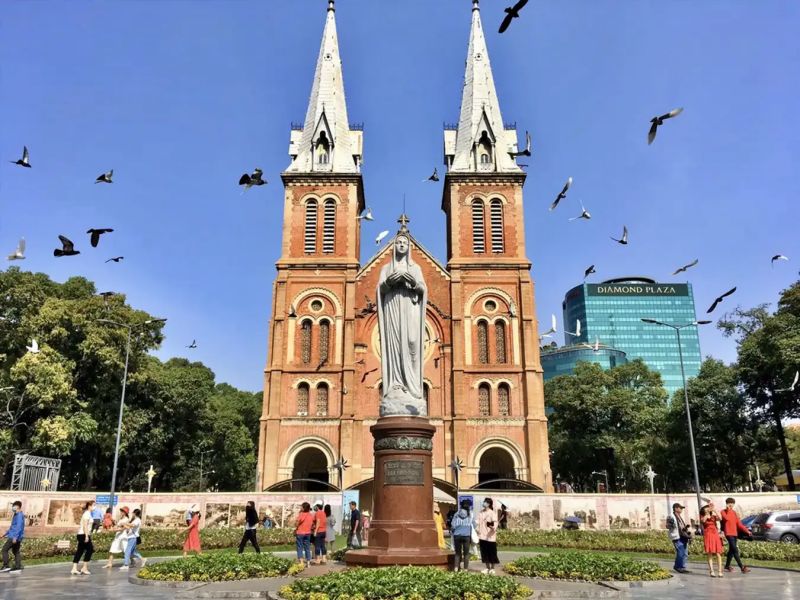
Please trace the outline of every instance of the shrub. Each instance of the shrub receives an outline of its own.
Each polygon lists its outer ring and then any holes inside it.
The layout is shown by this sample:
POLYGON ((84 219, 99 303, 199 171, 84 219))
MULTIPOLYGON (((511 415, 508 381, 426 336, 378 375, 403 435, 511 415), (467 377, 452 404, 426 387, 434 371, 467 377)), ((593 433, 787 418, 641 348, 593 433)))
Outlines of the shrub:
POLYGON ((556 552, 554 553, 523 557, 506 565, 505 570, 508 574, 538 578, 596 581, 649 581, 665 579, 670 577, 669 573, 654 562, 637 560, 618 555, 598 554, 583 552, 556 552))
POLYGON ((244 554, 232 553, 217 553, 189 557, 159 563, 142 568, 137 576, 144 579, 163 581, 226 581, 255 578, 276 577, 299 572, 303 567, 294 564, 291 560, 279 557, 269 553, 248 553, 244 554))
POLYGON ((340 549, 328 554, 328 558, 332 561, 339 562, 344 561, 344 556, 348 549, 346 548, 342 548, 340 549))
POLYGON ((388 567, 364 569, 357 568, 315 577, 300 579, 281 589, 280 595, 287 600, 427 600, 435 598, 439 600, 520 600, 528 597, 533 592, 509 577, 493 577, 464 572, 451 572, 432 567, 388 567))

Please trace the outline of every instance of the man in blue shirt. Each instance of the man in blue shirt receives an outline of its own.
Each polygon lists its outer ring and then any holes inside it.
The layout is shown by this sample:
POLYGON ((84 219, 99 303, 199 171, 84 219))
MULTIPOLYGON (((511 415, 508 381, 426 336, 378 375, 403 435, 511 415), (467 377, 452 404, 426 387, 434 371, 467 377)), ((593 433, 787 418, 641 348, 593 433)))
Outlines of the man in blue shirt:
POLYGON ((95 506, 91 513, 92 519, 93 521, 91 533, 93 534, 100 529, 102 522, 103 516, 103 512, 98 503, 95 506))
POLYGON ((12 505, 13 516, 10 527, 2 537, 8 538, 2 548, 2 557, 3 565, 0 572, 5 572, 18 573, 22 570, 21 559, 21 542, 24 536, 25 517, 22 511, 22 505, 21 501, 15 501, 12 505), (9 567, 9 549, 13 552, 15 560, 15 565, 13 569, 9 567))

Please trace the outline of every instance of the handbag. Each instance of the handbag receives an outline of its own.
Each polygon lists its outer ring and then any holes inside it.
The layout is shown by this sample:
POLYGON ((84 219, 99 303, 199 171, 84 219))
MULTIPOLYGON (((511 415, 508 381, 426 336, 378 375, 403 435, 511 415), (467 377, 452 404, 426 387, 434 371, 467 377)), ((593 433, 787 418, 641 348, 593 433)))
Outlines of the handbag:
POLYGON ((142 544, 142 540, 141 536, 137 536, 136 540, 137 546, 141 545, 142 544))
POLYGON ((474 525, 471 525, 471 543, 477 545, 479 542, 479 537, 474 525))

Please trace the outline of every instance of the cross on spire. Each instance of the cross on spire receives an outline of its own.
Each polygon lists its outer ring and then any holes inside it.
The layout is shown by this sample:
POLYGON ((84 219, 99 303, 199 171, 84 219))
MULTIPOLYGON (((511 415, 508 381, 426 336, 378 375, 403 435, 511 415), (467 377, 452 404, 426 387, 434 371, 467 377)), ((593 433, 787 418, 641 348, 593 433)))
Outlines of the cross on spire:
POLYGON ((407 225, 410 221, 410 220, 404 212, 403 214, 401 214, 397 221, 401 226, 400 228, 400 232, 407 232, 408 230, 407 225))

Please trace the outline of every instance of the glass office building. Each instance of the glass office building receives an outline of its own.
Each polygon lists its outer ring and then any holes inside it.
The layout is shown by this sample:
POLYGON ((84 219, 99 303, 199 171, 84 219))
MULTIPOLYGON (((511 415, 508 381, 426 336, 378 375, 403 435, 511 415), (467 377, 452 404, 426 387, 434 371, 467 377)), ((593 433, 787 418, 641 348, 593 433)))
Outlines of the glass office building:
MULTIPOLYGON (((609 280, 599 284, 582 284, 568 291, 562 306, 565 332, 576 332, 576 321, 581 320, 581 331, 578 337, 565 333, 565 344, 594 343, 597 338, 603 344, 624 351, 629 361, 641 357, 651 370, 660 372, 665 387, 670 394, 682 387, 680 364, 676 332, 671 328, 641 322, 641 318, 649 318, 672 324, 686 324, 697 320, 691 284, 685 283, 658 283, 651 279, 636 277, 609 280)), ((685 371, 687 380, 699 373, 701 358, 697 326, 681 329, 681 338, 685 371)))
POLYGON ((603 369, 609 369, 627 362, 626 353, 620 350, 601 345, 596 352, 593 347, 583 345, 559 347, 543 347, 540 356, 543 372, 544 381, 560 375, 569 375, 573 373, 577 362, 586 362, 599 364, 603 369))

